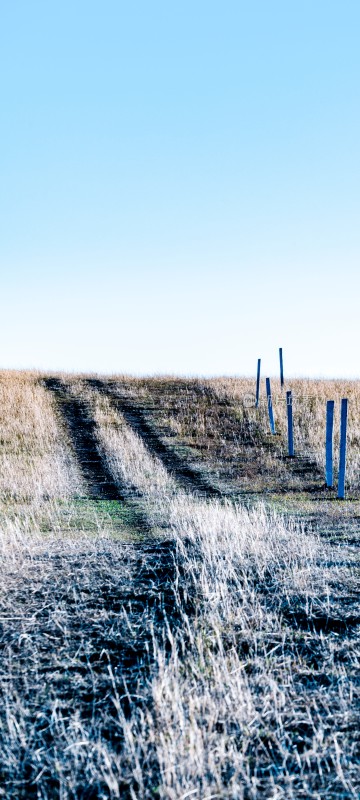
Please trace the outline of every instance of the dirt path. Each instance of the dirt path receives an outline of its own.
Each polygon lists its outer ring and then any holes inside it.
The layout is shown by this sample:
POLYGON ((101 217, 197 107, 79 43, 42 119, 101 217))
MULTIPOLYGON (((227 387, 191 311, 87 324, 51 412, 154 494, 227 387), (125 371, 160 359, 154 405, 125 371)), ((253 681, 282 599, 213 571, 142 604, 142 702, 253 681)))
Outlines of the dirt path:
POLYGON ((140 704, 146 712, 150 707, 149 680, 154 662, 154 633, 165 641, 168 634, 181 624, 179 608, 174 591, 178 575, 174 540, 153 538, 142 510, 133 509, 126 488, 116 485, 97 447, 95 426, 85 402, 71 395, 64 381, 50 377, 44 384, 54 395, 87 487, 89 503, 99 502, 100 513, 104 501, 117 501, 130 507, 142 540, 123 541, 110 536, 88 537, 75 530, 68 540, 48 535, 12 569, 7 569, 1 577, 0 622, 0 739, 10 744, 0 748, 0 797, 29 800, 41 797, 83 797, 92 800, 108 796, 108 785, 102 779, 104 758, 116 777, 121 795, 126 800, 134 796, 128 787, 135 784, 132 771, 128 771, 122 714, 126 717, 140 704), (24 705, 14 710, 21 735, 9 729, 9 702, 20 696, 24 705), (83 761, 79 758, 79 740, 86 749, 83 761), (102 750, 93 745, 100 741, 102 750))
POLYGON ((94 431, 94 423, 84 402, 77 397, 72 396, 63 382, 56 378, 49 378, 44 381, 46 388, 55 394, 57 406, 65 422, 70 438, 82 475, 87 486, 90 497, 111 500, 125 500, 125 491, 114 482, 111 474, 97 447, 94 431))
POLYGON ((213 484, 200 468, 193 467, 172 448, 167 445, 162 438, 160 433, 153 424, 151 417, 151 410, 137 403, 127 396, 121 394, 121 387, 113 388, 107 382, 96 379, 89 379, 88 383, 91 387, 104 394, 109 398, 115 409, 123 415, 127 423, 144 441, 150 453, 160 459, 169 474, 173 475, 181 486, 202 496, 211 497, 223 497, 223 492, 213 484))

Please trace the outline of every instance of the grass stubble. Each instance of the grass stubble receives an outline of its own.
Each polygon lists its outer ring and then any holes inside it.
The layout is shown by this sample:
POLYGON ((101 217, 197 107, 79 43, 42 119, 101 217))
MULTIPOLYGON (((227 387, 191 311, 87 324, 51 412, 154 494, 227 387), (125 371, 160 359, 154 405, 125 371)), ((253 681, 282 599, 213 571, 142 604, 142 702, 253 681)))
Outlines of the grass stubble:
MULTIPOLYGON (((234 499, 208 500, 180 487, 106 396, 94 390, 85 380, 63 375, 69 393, 85 401, 94 422, 94 433, 100 453, 116 484, 128 488, 129 503, 138 504, 153 533, 142 539, 117 535, 92 507, 93 525, 79 523, 77 500, 86 498, 86 488, 53 396, 46 390, 39 375, 2 373, 2 456, 0 613, 2 656, 0 670, 0 794, 5 797, 68 798, 220 798, 354 798, 359 792, 358 676, 359 640, 355 549, 327 541, 258 500, 248 507, 234 499)), ((196 396, 210 395, 237 402, 236 381, 196 386, 196 396)), ((167 415, 167 425, 186 435, 195 423, 185 420, 189 410, 186 395, 179 413, 167 415)), ((155 389, 151 382, 117 381, 121 391, 142 399, 155 389)), ((249 436, 249 422, 239 419, 239 425, 249 436)), ((308 443, 316 443, 318 424, 315 434, 306 433, 308 443)), ((350 477, 356 485, 355 468, 350 477)))

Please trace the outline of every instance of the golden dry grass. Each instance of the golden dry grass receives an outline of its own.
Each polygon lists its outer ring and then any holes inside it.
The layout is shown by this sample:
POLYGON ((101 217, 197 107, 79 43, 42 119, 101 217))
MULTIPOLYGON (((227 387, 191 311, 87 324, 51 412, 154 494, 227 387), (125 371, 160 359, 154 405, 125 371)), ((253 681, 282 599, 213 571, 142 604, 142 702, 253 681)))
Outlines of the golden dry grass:
POLYGON ((4 372, 0 373, 0 496, 2 504, 15 503, 26 503, 34 506, 50 499, 57 499, 69 497, 82 489, 81 480, 74 457, 69 449, 63 429, 58 424, 53 399, 41 382, 41 375, 33 372, 4 372))

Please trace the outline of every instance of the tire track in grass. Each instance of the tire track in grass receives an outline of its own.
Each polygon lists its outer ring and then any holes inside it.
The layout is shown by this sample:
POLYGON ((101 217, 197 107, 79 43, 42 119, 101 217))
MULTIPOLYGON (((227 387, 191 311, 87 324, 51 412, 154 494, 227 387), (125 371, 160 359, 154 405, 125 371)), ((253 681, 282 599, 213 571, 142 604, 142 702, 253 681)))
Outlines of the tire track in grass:
POLYGON ((90 497, 108 500, 120 500, 125 501, 125 491, 115 483, 108 467, 98 449, 94 432, 95 423, 89 414, 86 404, 80 398, 72 396, 63 382, 56 378, 45 379, 45 387, 55 394, 57 405, 66 424, 82 475, 87 486, 90 497))
MULTIPOLYGON (((146 713, 151 705, 149 685, 156 658, 154 651, 154 629, 167 648, 169 630, 174 631, 182 623, 175 591, 177 580, 176 545, 173 539, 159 539, 148 535, 143 540, 119 541, 112 537, 84 539, 81 535, 66 542, 56 537, 46 538, 17 571, 1 576, 7 590, 0 599, 0 647, 5 654, 0 670, 0 730, 7 745, 0 749, 0 784, 9 799, 34 800, 41 796, 56 800, 69 795, 76 800, 121 797, 130 800, 139 789, 135 775, 131 770, 119 708, 127 719, 140 705, 146 713), (12 690, 22 701, 19 723, 24 736, 15 736, 7 731, 8 717, 20 715, 16 701, 12 712, 12 690), (118 787, 111 792, 101 757, 102 748, 107 754, 110 782, 116 780, 118 787), (82 748, 81 760, 75 756, 78 747, 82 748)), ((100 515, 103 502, 117 500, 129 506, 142 533, 151 531, 140 509, 132 510, 132 502, 126 486, 116 486, 97 446, 94 421, 84 400, 72 396, 65 382, 57 378, 47 378, 43 384, 55 395, 57 406, 63 418, 89 493, 88 501, 99 501, 100 515)))
POLYGON ((99 514, 105 501, 114 504, 130 532, 142 536, 151 534, 152 530, 145 513, 141 509, 141 499, 133 497, 130 488, 119 480, 114 480, 112 473, 98 445, 95 429, 96 425, 86 402, 79 397, 72 395, 65 382, 57 378, 47 378, 44 382, 47 389, 54 393, 59 411, 66 426, 75 455, 88 492, 88 498, 97 504, 99 514))
POLYGON ((180 486, 201 496, 212 498, 223 498, 224 494, 220 489, 213 485, 207 476, 187 463, 176 451, 165 443, 148 418, 147 411, 130 398, 120 394, 117 390, 112 388, 107 382, 99 379, 88 379, 88 386, 107 396, 115 409, 121 413, 132 430, 142 438, 150 454, 158 458, 166 469, 177 481, 180 486))

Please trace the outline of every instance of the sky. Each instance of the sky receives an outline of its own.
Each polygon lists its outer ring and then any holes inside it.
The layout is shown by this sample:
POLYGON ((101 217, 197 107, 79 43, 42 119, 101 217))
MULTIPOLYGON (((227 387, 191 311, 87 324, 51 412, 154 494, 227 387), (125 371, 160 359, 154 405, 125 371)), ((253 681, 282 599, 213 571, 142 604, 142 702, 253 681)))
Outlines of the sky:
POLYGON ((133 0, 53 0, 1 0, 0 13, 0 367, 130 374, 254 375, 258 356, 267 375, 278 373, 278 347, 283 346, 285 375, 359 377, 360 237, 360 5, 358 0, 251 0, 133 0))

